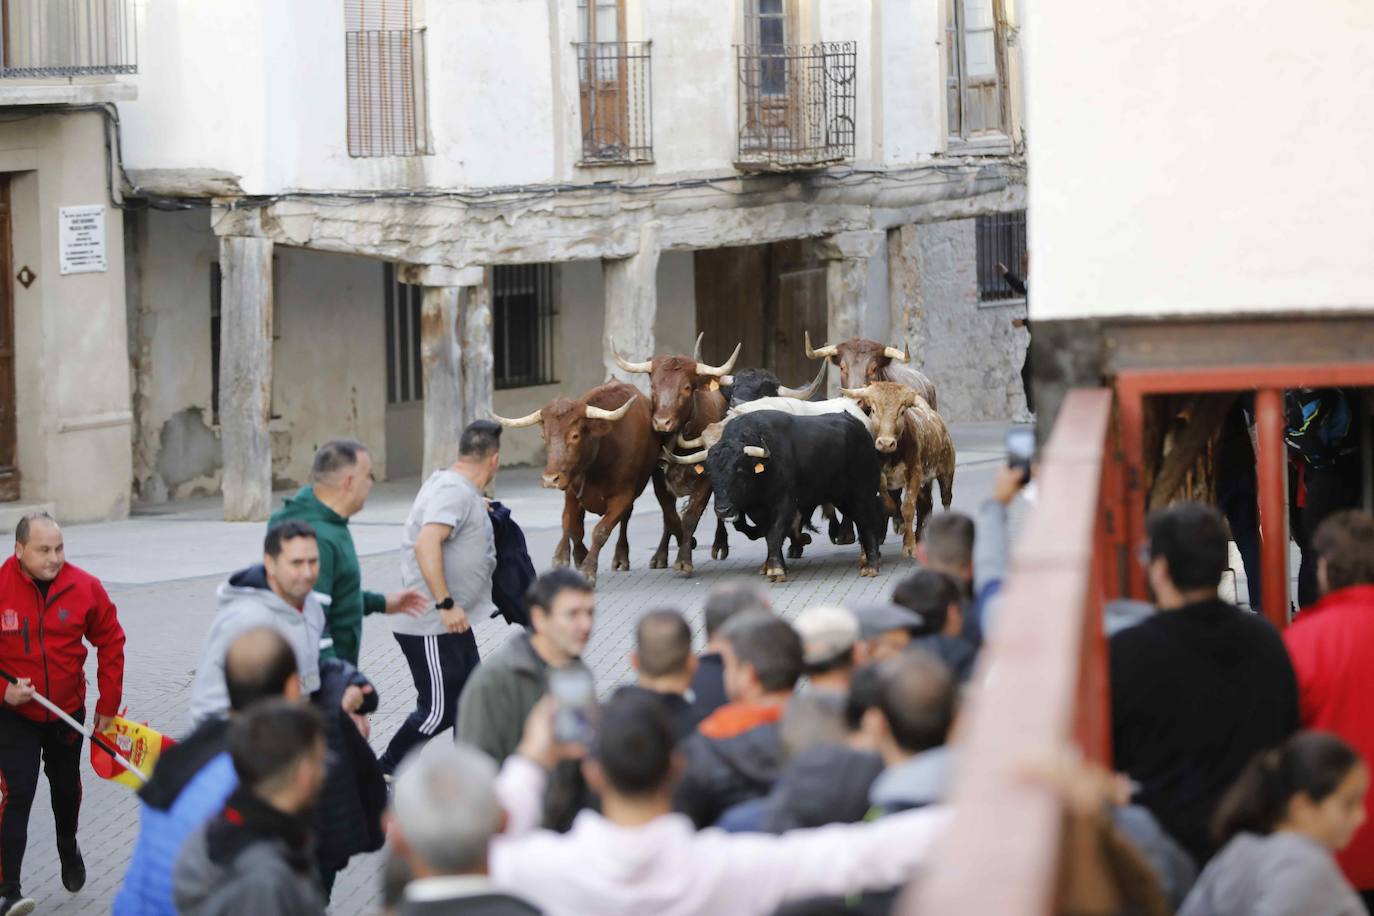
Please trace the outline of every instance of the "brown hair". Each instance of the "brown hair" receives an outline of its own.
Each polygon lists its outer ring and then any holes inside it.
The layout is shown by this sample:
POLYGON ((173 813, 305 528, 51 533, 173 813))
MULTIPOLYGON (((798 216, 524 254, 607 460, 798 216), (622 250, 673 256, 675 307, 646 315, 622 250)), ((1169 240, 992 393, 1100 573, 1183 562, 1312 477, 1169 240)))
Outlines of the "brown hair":
POLYGON ((1326 561, 1326 578, 1331 591, 1355 585, 1374 584, 1374 519, 1368 513, 1358 510, 1346 510, 1330 515, 1318 528, 1312 540, 1313 548, 1318 557, 1326 561))

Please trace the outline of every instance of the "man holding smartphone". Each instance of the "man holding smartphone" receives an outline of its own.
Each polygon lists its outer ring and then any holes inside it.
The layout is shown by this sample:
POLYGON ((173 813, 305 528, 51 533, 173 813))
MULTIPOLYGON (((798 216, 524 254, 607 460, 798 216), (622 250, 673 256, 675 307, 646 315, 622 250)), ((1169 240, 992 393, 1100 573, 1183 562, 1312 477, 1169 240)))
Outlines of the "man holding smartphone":
POLYGON ((402 542, 402 586, 418 590, 428 600, 430 609, 416 618, 397 616, 390 619, 394 635, 406 657, 417 689, 417 706, 398 731, 380 760, 384 773, 391 774, 410 750, 453 725, 464 684, 481 661, 471 624, 492 610, 492 575, 496 565, 495 539, 484 492, 499 467, 500 424, 479 420, 469 425, 461 435, 458 460, 450 467, 433 473, 421 488, 406 522, 402 542))

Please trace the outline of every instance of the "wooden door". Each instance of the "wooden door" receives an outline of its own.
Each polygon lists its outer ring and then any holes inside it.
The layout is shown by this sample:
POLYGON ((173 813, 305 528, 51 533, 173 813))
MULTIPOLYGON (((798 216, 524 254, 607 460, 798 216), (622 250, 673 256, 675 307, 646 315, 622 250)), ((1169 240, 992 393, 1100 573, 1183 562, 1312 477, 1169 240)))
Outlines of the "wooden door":
POLYGON ((624 56, 625 0, 578 0, 578 32, 582 50, 579 56, 579 79, 584 147, 583 159, 621 158, 633 142, 630 135, 628 90, 624 56))
POLYGON ((808 332, 817 347, 826 338, 828 325, 827 267, 814 253, 814 243, 809 240, 791 240, 770 245, 774 292, 770 299, 774 302, 774 313, 769 323, 772 348, 766 361, 785 386, 798 387, 810 381, 816 373, 818 363, 806 357, 804 332, 808 332))
POLYGON ((10 180, 8 175, 0 175, 0 501, 14 501, 20 498, 20 477, 17 465, 17 440, 14 311, 13 295, 14 271, 12 262, 10 180))

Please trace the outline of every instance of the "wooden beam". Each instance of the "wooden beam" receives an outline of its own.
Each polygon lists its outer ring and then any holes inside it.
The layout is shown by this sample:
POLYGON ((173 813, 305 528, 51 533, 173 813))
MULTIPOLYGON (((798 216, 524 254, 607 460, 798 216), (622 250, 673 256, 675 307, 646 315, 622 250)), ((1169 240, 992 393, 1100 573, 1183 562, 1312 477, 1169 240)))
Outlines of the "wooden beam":
POLYGON ((462 345, 460 333, 460 287, 424 287, 422 294, 421 327, 421 359, 424 393, 424 452, 422 473, 426 475, 449 466, 456 460, 459 439, 466 422, 462 373, 462 345))
POLYGON ((221 294, 220 418, 223 461, 222 488, 225 521, 263 521, 269 517, 271 501, 271 444, 269 426, 271 405, 273 297, 272 268, 273 242, 260 238, 224 237, 220 238, 221 294))
POLYGON ((462 357, 464 413, 468 422, 489 418, 493 403, 494 379, 494 357, 492 333, 491 289, 488 271, 479 285, 463 287, 461 295, 463 326, 462 357))
POLYGON ((1234 393, 1201 394, 1193 398, 1189 419, 1182 432, 1175 436, 1172 449, 1165 455, 1154 477, 1148 500, 1148 509, 1152 511, 1173 502, 1185 483, 1186 477, 1206 448, 1219 435, 1226 416, 1239 395, 1234 393))

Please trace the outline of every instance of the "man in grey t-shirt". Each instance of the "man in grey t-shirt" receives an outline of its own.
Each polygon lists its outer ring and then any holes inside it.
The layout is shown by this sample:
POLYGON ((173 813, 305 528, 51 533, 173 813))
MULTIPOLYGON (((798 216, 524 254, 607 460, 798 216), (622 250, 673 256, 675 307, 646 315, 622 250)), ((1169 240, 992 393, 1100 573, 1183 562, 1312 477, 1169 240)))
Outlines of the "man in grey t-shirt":
POLYGON ((492 610, 492 575, 496 565, 494 534, 483 492, 499 468, 500 424, 479 420, 466 427, 460 440, 458 460, 450 467, 433 473, 421 487, 405 524, 402 542, 402 574, 404 587, 419 590, 430 602, 430 609, 417 617, 391 620, 394 635, 408 662, 418 692, 417 708, 406 719, 379 761, 389 775, 413 748, 453 725, 462 688, 480 660, 471 622, 492 610))

